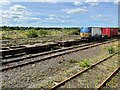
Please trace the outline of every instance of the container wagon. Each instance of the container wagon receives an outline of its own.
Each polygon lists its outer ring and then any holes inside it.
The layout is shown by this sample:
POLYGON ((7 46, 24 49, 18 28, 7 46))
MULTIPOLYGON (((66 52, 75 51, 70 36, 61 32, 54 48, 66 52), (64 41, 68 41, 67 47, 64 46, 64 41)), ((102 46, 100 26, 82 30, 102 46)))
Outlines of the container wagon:
POLYGON ((80 35, 81 39, 86 39, 90 40, 101 39, 102 37, 102 32, 101 28, 97 27, 82 27, 80 31, 80 35))
POLYGON ((102 28, 102 37, 105 37, 110 38, 118 35, 118 28, 102 28))

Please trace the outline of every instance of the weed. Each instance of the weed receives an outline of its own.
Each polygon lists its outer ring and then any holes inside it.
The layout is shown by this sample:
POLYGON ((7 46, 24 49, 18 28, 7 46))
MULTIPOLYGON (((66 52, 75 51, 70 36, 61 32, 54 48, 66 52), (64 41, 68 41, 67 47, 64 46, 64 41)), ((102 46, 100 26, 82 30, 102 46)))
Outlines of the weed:
POLYGON ((78 61, 71 59, 67 61, 70 63, 78 63, 78 61))
POLYGON ((85 67, 83 68, 88 67, 90 66, 90 62, 89 59, 84 59, 80 62, 79 63, 80 67, 85 67))
POLYGON ((111 47, 108 47, 108 50, 109 54, 113 54, 115 52, 115 48, 113 46, 109 46, 111 47))
POLYGON ((68 66, 68 64, 66 63, 62 63, 65 65, 63 66, 68 66))

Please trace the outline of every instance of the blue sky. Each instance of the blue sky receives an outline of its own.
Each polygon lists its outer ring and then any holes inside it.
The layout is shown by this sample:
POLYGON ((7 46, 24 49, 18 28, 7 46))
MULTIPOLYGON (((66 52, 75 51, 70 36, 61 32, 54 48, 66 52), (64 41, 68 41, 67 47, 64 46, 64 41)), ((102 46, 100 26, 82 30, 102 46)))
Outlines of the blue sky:
POLYGON ((118 7, 117 3, 111 2, 80 2, 79 0, 72 2, 13 2, 13 0, 11 2, 6 0, 4 0, 5 2, 6 3, 2 3, 2 7, 0 10, 1 13, 2 11, 2 14, 0 14, 1 20, 2 18, 2 23, 0 23, 0 26, 6 25, 7 26, 25 26, 42 27, 76 27, 91 26, 95 26, 106 27, 111 26, 115 27, 118 26, 118 7))

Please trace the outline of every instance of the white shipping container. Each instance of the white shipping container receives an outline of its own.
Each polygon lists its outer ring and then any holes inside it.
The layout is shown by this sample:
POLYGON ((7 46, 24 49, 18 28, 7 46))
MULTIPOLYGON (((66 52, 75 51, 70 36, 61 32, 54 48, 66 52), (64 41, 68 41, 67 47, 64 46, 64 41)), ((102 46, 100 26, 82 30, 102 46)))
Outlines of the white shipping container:
POLYGON ((96 27, 92 27, 91 31, 92 29, 91 34, 92 37, 97 36, 98 36, 102 35, 102 31, 101 28, 96 27))

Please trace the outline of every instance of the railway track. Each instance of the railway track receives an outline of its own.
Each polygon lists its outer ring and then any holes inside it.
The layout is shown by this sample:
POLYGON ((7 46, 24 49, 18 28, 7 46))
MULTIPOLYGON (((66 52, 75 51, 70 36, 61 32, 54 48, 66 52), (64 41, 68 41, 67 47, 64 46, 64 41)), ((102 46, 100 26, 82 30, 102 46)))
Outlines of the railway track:
POLYGON ((119 67, 115 69, 105 80, 96 87, 98 89, 96 90, 100 90, 108 81, 109 83, 109 80, 119 72, 120 68, 120 67, 119 67))
POLYGON ((83 50, 94 47, 104 44, 112 42, 117 41, 116 39, 114 40, 103 42, 97 43, 93 42, 95 43, 92 43, 81 45, 76 46, 72 47, 65 48, 52 51, 42 53, 31 55, 33 56, 20 57, 9 59, 3 59, 1 63, 2 63, 2 67, 1 67, 0 71, 5 71, 6 70, 15 68, 24 66, 30 64, 36 63, 37 62, 46 60, 52 58, 59 56, 60 56, 74 52, 81 50, 83 50), (29 60, 30 58, 34 58, 31 60, 29 60), (35 61, 34 59, 35 57, 35 61))
POLYGON ((0 42, 1 42, 3 47, 13 46, 27 44, 32 44, 41 43, 50 42, 64 40, 70 40, 71 38, 75 39, 79 39, 79 35, 65 35, 61 36, 43 36, 36 38, 31 38, 23 39, 19 39, 15 38, 17 39, 12 39, 0 40, 0 42))
MULTIPOLYGON (((99 65, 104 62, 116 55, 118 52, 115 53, 101 60, 87 68, 79 72, 68 78, 63 81, 62 81, 56 85, 50 88, 49 90, 54 90, 58 89, 59 90, 59 89, 62 85, 66 85, 64 84, 79 76, 84 73, 85 73, 90 70, 97 66, 98 65, 99 65)), ((111 73, 113 74, 111 74, 106 78, 108 79, 106 79, 96 87, 96 90, 100 90, 103 85, 113 76, 114 76, 115 72, 116 74, 120 68, 119 66, 111 73)))
MULTIPOLYGON (((43 44, 39 43, 31 45, 27 44, 29 45, 12 46, 10 47, 1 47, 0 53, 2 53, 2 59, 6 59, 7 58, 20 56, 28 54, 38 53, 48 51, 59 49, 59 48, 69 46, 78 45, 82 43, 86 43, 85 42, 84 40, 77 39, 75 40, 64 41, 52 42, 45 43, 43 44)), ((108 40, 110 40, 109 38, 108 40)))
POLYGON ((16 62, 21 60, 21 61, 25 59, 34 58, 40 56, 46 55, 59 52, 72 49, 75 48, 86 46, 93 44, 94 43, 89 43, 91 44, 85 44, 71 47, 60 49, 52 51, 45 52, 41 53, 28 55, 24 57, 25 56, 21 57, 14 58, 8 59, 10 58, 6 59, 3 59, 2 62, 3 65, 9 63, 16 62))

